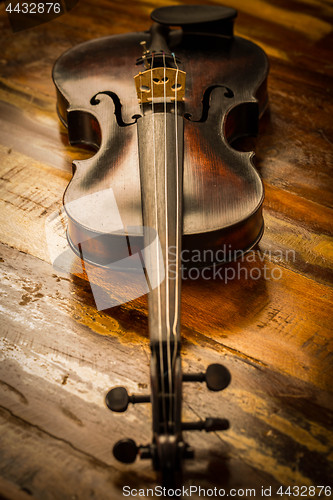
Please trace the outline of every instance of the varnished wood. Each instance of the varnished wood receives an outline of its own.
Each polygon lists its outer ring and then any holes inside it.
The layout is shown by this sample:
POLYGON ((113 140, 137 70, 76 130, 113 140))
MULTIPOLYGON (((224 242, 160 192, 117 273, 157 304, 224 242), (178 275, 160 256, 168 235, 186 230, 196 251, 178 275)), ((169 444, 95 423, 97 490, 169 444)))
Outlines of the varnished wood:
MULTIPOLYGON (((183 248, 211 249, 215 252, 222 247, 245 250, 252 247, 261 237, 263 226, 261 207, 263 200, 262 183, 252 164, 252 153, 240 153, 229 147, 226 138, 230 142, 237 137, 257 132, 258 114, 262 115, 267 105, 266 81, 268 66, 265 54, 248 40, 194 34, 185 32, 181 41, 179 32, 173 31, 168 44, 175 50, 186 72, 185 116, 190 116, 184 122, 184 177, 183 248)), ((137 60, 141 55, 140 41, 150 42, 150 34, 135 33, 113 37, 107 37, 80 45, 62 55, 55 64, 53 76, 57 88, 58 110, 61 120, 68 126, 70 141, 75 144, 86 143, 95 146, 102 140, 98 154, 85 161, 74 162, 75 174, 64 196, 64 202, 69 220, 69 234, 73 240, 81 241, 94 238, 96 233, 114 233, 114 212, 110 206, 110 186, 113 191, 124 227, 142 227, 141 198, 136 126, 133 117, 141 114, 133 79, 138 71, 137 60), (79 203, 72 205, 73 200, 99 192, 99 212, 92 210, 82 211, 79 203), (122 108, 116 108, 117 98, 122 108), (99 128, 98 138, 93 132, 99 128), (95 95, 98 103, 91 101, 95 95), (113 95, 101 94, 105 91, 113 95)), ((97 240, 89 253, 92 261, 94 252, 105 261, 115 260, 126 257, 112 252, 122 246, 117 244, 115 234, 105 237, 105 244, 97 248, 97 240)))
MULTIPOLYGON (((332 161, 331 36, 332 8, 325 2, 273 2, 233 0, 232 5, 239 9, 236 33, 260 44, 270 56, 270 113, 264 116, 256 146, 256 164, 264 179, 266 195, 264 206, 266 230, 260 244, 260 255, 271 249, 273 258, 245 264, 248 269, 264 265, 282 270, 281 280, 198 281, 183 281, 182 324, 184 371, 202 370, 209 363, 223 361, 233 373, 232 384, 220 398, 197 385, 186 385, 184 415, 189 421, 223 411, 233 424, 229 432, 219 435, 191 434, 191 445, 204 450, 188 468, 185 484, 243 488, 326 482, 331 478, 332 359, 330 346, 332 317, 331 193, 330 170, 332 161), (294 259, 279 252, 295 250, 294 259)), ((61 206, 61 196, 71 176, 71 161, 88 155, 68 146, 54 109, 56 98, 50 76, 52 63, 65 49, 99 36, 148 29, 148 15, 155 5, 81 0, 73 12, 49 24, 12 35, 6 18, 1 12, 2 33, 0 108, 2 190, 1 195, 1 217, 4 314, 2 320, 4 344, 1 371, 1 436, 0 475, 17 490, 29 490, 34 498, 45 498, 50 490, 55 498, 122 497, 121 488, 127 482, 135 487, 155 484, 149 463, 137 462, 131 471, 115 462, 110 451, 115 438, 128 436, 129 427, 136 430, 131 436, 142 442, 149 442, 148 409, 144 405, 131 409, 127 415, 112 415, 103 405, 105 384, 126 384, 131 392, 146 392, 148 381, 147 307, 145 297, 107 312, 97 312, 86 280, 60 274, 51 267, 44 232, 45 217, 61 206)), ((9 497, 7 484, 0 493, 9 497)))

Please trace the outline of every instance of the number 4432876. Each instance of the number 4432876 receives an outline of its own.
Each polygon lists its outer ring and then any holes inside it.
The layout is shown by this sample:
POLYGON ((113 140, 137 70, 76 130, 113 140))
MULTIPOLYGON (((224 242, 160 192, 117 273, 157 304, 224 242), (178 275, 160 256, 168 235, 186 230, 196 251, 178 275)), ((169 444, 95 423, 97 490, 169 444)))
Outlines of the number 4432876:
POLYGON ((7 5, 6 10, 7 12, 13 14, 13 13, 30 14, 48 14, 52 13, 59 14, 61 11, 61 5, 59 2, 53 3, 55 2, 47 2, 43 3, 41 2, 37 3, 31 2, 17 3, 11 2, 7 5))
POLYGON ((286 487, 280 486, 275 494, 283 496, 291 496, 298 497, 296 496, 305 497, 319 497, 323 496, 331 497, 331 486, 298 486, 290 486, 286 487))

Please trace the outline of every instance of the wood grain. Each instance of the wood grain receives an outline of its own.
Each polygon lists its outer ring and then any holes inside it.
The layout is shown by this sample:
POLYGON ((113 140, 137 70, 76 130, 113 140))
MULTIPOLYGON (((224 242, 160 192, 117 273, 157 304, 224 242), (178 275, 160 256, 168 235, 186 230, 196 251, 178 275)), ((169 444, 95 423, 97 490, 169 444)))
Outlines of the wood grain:
MULTIPOLYGON (((256 148, 256 165, 265 183, 264 214, 266 229, 255 259, 244 262, 241 279, 183 280, 182 311, 183 371, 203 370, 210 362, 224 362, 232 374, 232 383, 224 394, 209 393, 199 384, 187 384, 184 390, 184 421, 216 415, 231 419, 230 431, 208 435, 191 433, 187 438, 197 451, 196 460, 188 464, 184 483, 205 487, 256 488, 263 486, 329 484, 332 476, 332 198, 332 33, 333 7, 323 0, 231 1, 223 2, 239 10, 235 32, 261 45, 270 57, 269 110, 263 117, 258 140, 236 145, 240 149, 256 148), (246 279, 245 274, 266 267, 266 278, 246 279)), ((92 153, 70 147, 55 112, 56 97, 51 77, 52 64, 62 52, 80 42, 100 36, 148 29, 151 9, 171 2, 129 2, 81 0, 71 12, 45 25, 12 34, 1 3, 0 111, 2 322, 0 381, 0 495, 4 498, 69 499, 122 498, 122 486, 151 487, 157 483, 149 462, 140 461, 128 467, 117 463, 110 452, 115 440, 129 436, 145 444, 151 439, 149 405, 130 408, 126 414, 114 415, 104 407, 104 393, 114 385, 125 385, 130 392, 146 393, 149 389, 149 349, 146 296, 106 311, 97 311, 87 278, 78 260, 72 261, 69 274, 53 269, 45 235, 46 218, 61 208, 63 192, 71 176, 71 162, 89 157, 92 153)), ((117 276, 109 277, 97 271, 93 278, 111 296, 117 295, 117 276)))

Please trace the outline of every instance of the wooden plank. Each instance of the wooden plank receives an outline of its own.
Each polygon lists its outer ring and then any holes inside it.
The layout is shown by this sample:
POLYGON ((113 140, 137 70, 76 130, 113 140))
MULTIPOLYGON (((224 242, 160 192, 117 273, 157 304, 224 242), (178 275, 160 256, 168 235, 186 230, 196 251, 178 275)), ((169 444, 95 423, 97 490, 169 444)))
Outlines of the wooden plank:
MULTIPOLYGON (((233 2, 239 11, 235 32, 260 44, 270 56, 271 71, 269 79, 270 111, 263 118, 256 146, 256 165, 265 182, 266 197, 264 211, 266 230, 255 259, 244 262, 241 279, 183 280, 182 310, 183 362, 185 371, 203 370, 210 362, 225 362, 232 374, 232 384, 223 395, 212 394, 196 384, 187 384, 184 389, 184 419, 189 420, 211 416, 227 416, 232 426, 226 433, 191 434, 187 437, 197 451, 197 459, 186 467, 185 486, 195 482, 203 487, 249 487, 328 483, 332 473, 332 349, 331 345, 332 315, 332 148, 332 6, 323 0, 233 2), (268 273, 259 279, 246 279, 245 274, 257 271, 268 273)), ((69 146, 65 129, 59 123, 55 110, 55 93, 50 74, 55 59, 67 48, 98 36, 149 29, 149 11, 164 2, 121 2, 82 0, 71 13, 33 29, 12 34, 3 9, 1 13, 0 100, 1 216, 0 221, 3 282, 2 361, 0 368, 1 441, 0 454, 0 495, 8 498, 28 495, 33 498, 121 498, 121 487, 128 482, 134 487, 155 485, 156 478, 148 461, 127 467, 116 462, 111 453, 112 444, 120 437, 132 437, 141 442, 150 442, 150 411, 148 405, 132 408, 124 415, 110 414, 103 404, 105 392, 112 384, 126 385, 130 391, 144 393, 149 389, 149 349, 147 333, 147 306, 145 297, 106 311, 97 311, 91 289, 78 260, 72 262, 71 273, 61 273, 52 268, 45 235, 45 220, 61 207, 62 194, 70 178, 72 161, 92 155, 69 146)), ((121 295, 121 276, 113 274, 112 279, 96 271, 91 280, 114 298, 121 295)), ((252 150, 253 141, 243 142, 236 147, 252 150)))
POLYGON ((0 478, 0 496, 2 499, 9 500, 31 500, 32 498, 30 493, 26 493, 23 489, 18 488, 17 486, 10 482, 5 480, 2 478, 0 478))
MULTIPOLYGON (((331 358, 330 353, 331 307, 332 291, 312 279, 309 287, 310 276, 327 280, 332 267, 332 257, 329 250, 331 239, 320 234, 328 219, 327 209, 319 208, 325 215, 323 219, 318 218, 315 228, 319 234, 301 226, 297 226, 267 214, 266 221, 268 225, 267 234, 262 243, 262 255, 247 256, 246 261, 221 272, 214 277, 213 271, 205 274, 212 279, 188 280, 186 276, 183 285, 183 326, 211 336, 219 343, 222 334, 223 344, 285 372, 313 382, 324 388, 330 387, 330 374, 331 358), (249 279, 251 272, 255 279, 249 279), (287 349, 289 356, 283 355, 287 349), (256 279, 260 272, 262 278, 256 279), (272 256, 268 253, 273 249, 272 256)), ((47 261, 51 261, 45 237, 45 222, 48 215, 61 206, 61 197, 70 176, 30 160, 28 165, 27 158, 14 152, 9 155, 4 151, 2 164, 3 192, 1 196, 5 216, 1 221, 4 242, 47 261), (27 236, 22 240, 22 233, 27 236)), ((108 277, 103 277, 100 271, 94 271, 96 284, 100 283, 108 290, 108 277)), ((80 264, 76 273, 84 277, 80 264)), ((138 306, 130 304, 124 308, 131 310, 138 306)))
MULTIPOLYGON (((118 482, 119 474, 125 474, 126 467, 115 461, 110 450, 115 439, 128 436, 147 443, 150 437, 150 410, 148 404, 133 408, 123 415, 112 414, 104 406, 104 394, 110 386, 125 384, 130 392, 146 392, 148 383, 149 348, 147 334, 142 317, 136 322, 142 326, 141 336, 137 334, 132 318, 132 329, 123 320, 131 321, 123 310, 121 320, 111 313, 95 313, 86 283, 82 281, 73 282, 55 273, 51 266, 25 254, 3 247, 3 339, 0 384, 3 425, 10 431, 3 434, 0 461, 0 473, 6 472, 6 478, 39 495, 56 480, 49 478, 56 458, 64 456, 66 471, 58 471, 66 481, 55 488, 59 496, 74 493, 81 468, 88 471, 86 481, 79 488, 104 488, 106 483, 125 484, 126 475, 118 482), (18 432, 23 433, 19 448, 13 446, 18 432), (48 458, 45 462, 41 459, 44 452, 48 458)), ((226 454, 231 484, 239 484, 239 469, 244 472, 242 485, 250 485, 307 484, 328 479, 329 466, 328 458, 333 437, 327 427, 332 411, 330 395, 310 384, 282 375, 261 363, 209 339, 187 330, 183 349, 184 371, 198 371, 211 362, 225 362, 233 374, 232 384, 224 395, 210 393, 196 383, 185 386, 184 419, 189 420, 222 414, 231 420, 232 426, 229 432, 210 435, 190 434, 189 440, 198 451, 198 459, 188 467, 186 482, 199 473, 204 475, 203 484, 219 484, 206 471, 209 463, 225 467, 226 454), (289 467, 299 456, 296 470, 289 467), (317 467, 307 467, 316 457, 317 467)), ((136 473, 136 483, 142 485, 153 480, 150 463, 142 462, 132 466, 136 473)))

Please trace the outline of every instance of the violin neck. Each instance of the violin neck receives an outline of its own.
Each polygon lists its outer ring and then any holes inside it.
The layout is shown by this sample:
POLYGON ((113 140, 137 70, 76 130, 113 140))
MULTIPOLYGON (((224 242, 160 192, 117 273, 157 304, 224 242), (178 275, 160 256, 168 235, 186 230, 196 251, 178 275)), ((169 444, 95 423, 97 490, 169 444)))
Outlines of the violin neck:
POLYGON ((180 311, 181 277, 182 205, 183 147, 183 117, 176 113, 158 112, 153 111, 142 116, 138 121, 138 140, 144 235, 144 255, 147 277, 150 284, 150 292, 148 298, 150 340, 152 348, 166 344, 177 351, 180 345, 180 311))

